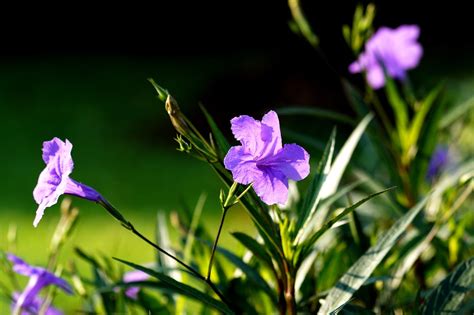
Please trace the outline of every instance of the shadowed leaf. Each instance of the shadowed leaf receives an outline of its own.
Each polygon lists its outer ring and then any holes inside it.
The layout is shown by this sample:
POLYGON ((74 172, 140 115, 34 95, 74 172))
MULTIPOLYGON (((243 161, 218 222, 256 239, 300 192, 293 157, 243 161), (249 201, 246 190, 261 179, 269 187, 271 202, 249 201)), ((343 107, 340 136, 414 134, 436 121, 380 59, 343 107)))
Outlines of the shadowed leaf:
POLYGON ((215 309, 225 314, 234 314, 225 304, 202 292, 188 285, 179 282, 170 277, 169 277, 164 274, 142 266, 123 260, 116 258, 114 259, 135 269, 140 270, 157 279, 169 287, 167 288, 175 293, 187 296, 194 299, 215 309))
POLYGON ((437 286, 426 298, 420 310, 422 314, 457 314, 461 307, 464 297, 467 292, 474 290, 474 257, 462 263, 437 286))

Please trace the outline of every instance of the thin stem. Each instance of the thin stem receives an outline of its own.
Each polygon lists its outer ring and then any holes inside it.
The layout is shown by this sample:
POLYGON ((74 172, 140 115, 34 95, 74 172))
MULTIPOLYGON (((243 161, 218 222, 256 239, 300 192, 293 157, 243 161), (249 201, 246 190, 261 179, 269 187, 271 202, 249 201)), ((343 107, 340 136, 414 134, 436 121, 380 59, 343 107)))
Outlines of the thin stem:
POLYGON ((211 280, 206 278, 193 268, 182 261, 178 258, 168 252, 147 238, 134 228, 134 226, 130 223, 129 227, 132 232, 140 238, 159 251, 174 260, 181 265, 191 272, 191 273, 204 282, 208 285, 221 300, 224 303, 231 308, 231 304, 220 291, 215 284, 211 282, 211 280))
POLYGON ((130 229, 133 233, 153 247, 165 255, 174 260, 182 266, 188 270, 194 275, 202 280, 206 280, 205 279, 200 273, 190 266, 165 250, 153 242, 151 241, 138 231, 135 228, 131 223, 130 225, 130 229))
POLYGON ((387 114, 383 108, 375 92, 370 88, 368 84, 366 84, 366 90, 367 94, 377 113, 378 113, 388 135, 391 136, 391 132, 393 129, 392 123, 390 121, 387 114))
POLYGON ((135 229, 132 223, 128 221, 122 216, 120 212, 107 201, 102 198, 97 202, 103 207, 113 216, 120 221, 123 227, 131 231, 131 232, 163 254, 172 259, 185 268, 195 276, 202 281, 208 285, 221 300, 224 303, 230 308, 232 308, 230 303, 224 296, 216 286, 212 283, 210 279, 207 279, 196 270, 178 258, 162 248, 150 240, 145 236, 135 229))
POLYGON ((229 208, 225 207, 224 206, 222 214, 221 219, 216 237, 216 238, 213 245, 209 262, 207 275, 206 280, 210 280, 213 265, 213 261, 217 247, 217 246, 219 239, 223 226, 227 212, 229 208))

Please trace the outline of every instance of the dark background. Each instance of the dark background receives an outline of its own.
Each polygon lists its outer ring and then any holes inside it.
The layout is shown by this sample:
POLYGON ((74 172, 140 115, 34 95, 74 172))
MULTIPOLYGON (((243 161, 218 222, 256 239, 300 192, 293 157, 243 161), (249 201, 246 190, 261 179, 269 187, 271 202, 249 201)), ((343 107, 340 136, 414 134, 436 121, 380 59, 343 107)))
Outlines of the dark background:
MULTIPOLYGON (((341 25, 351 23, 357 1, 303 1, 302 6, 311 25, 320 38, 322 48, 333 70, 328 67, 309 45, 300 37, 291 32, 288 26, 290 15, 286 1, 175 1, 91 3, 73 2, 44 5, 21 4, 14 8, 4 7, 0 16, 0 54, 4 61, 21 58, 33 59, 75 57, 123 57, 140 60, 152 60, 167 58, 191 59, 204 57, 209 59, 245 55, 252 58, 237 58, 227 63, 227 69, 205 87, 199 94, 199 99, 211 108, 234 108, 238 105, 240 109, 249 110, 268 104, 297 104, 321 106, 344 111, 349 111, 340 92, 339 76, 347 76, 347 66, 354 58, 341 36, 341 25)), ((468 2, 433 2, 427 3, 419 1, 378 1, 375 26, 385 25, 395 27, 401 24, 419 24, 422 30, 420 40, 425 50, 424 59, 426 68, 449 61, 450 73, 462 69, 470 62, 473 49, 471 11, 468 2)))
MULTIPOLYGON (((108 3, 71 2, 41 5, 24 3, 13 7, 3 6, 1 14, 1 54, 5 56, 28 56, 74 54, 92 54, 146 56, 190 56, 208 54, 226 54, 238 51, 279 49, 288 53, 300 49, 299 41, 289 30, 286 24, 290 17, 286 1, 235 1, 205 2, 182 1, 122 2, 108 3)), ((385 25, 394 27, 400 24, 415 23, 421 25, 423 45, 431 49, 456 50, 473 47, 470 3, 461 1, 424 3, 420 1, 377 1, 377 11, 376 26, 385 25)), ((343 56, 346 51, 342 46, 340 26, 350 22, 357 2, 347 1, 303 1, 302 6, 310 22, 321 39, 325 51, 332 57, 332 52, 340 52, 333 57, 343 56)))

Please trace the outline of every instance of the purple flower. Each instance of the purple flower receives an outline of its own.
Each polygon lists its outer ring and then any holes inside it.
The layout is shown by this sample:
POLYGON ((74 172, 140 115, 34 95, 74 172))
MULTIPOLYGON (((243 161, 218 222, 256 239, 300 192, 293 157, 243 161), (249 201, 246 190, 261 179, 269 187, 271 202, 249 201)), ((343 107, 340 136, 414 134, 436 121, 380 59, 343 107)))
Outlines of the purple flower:
POLYGON ((441 146, 437 146, 430 160, 427 171, 426 176, 426 180, 430 182, 440 175, 443 170, 447 167, 450 161, 449 151, 447 147, 441 146))
MULTIPOLYGON (((44 302, 44 301, 41 297, 37 296, 35 296, 30 302, 29 304, 26 304, 22 306, 22 312, 19 314, 24 315, 39 314, 41 307, 44 302)), ((45 310, 45 315, 63 315, 63 312, 53 307, 54 306, 50 306, 45 310)), ((14 293, 13 294, 13 299, 14 303, 12 305, 12 312, 14 312, 14 310, 17 304, 17 300, 18 300, 21 294, 17 292, 16 292, 14 293)))
POLYGON ((29 280, 27 285, 23 292, 18 297, 14 298, 16 303, 14 308, 20 308, 28 310, 30 307, 34 309, 35 305, 38 306, 38 296, 39 292, 45 287, 52 284, 57 286, 70 294, 74 293, 66 281, 56 276, 52 273, 45 269, 40 267, 31 266, 13 254, 7 254, 8 259, 13 263, 13 271, 21 275, 28 276, 29 280))
MULTIPOLYGON (((140 281, 144 281, 148 279, 149 275, 142 271, 138 270, 135 270, 128 272, 124 275, 123 280, 124 284, 125 283, 140 281)), ((130 299, 137 300, 138 296, 138 293, 140 289, 139 287, 128 287, 125 292, 126 296, 130 298, 130 299)))
POLYGON ((40 174, 37 185, 33 191, 33 195, 35 200, 39 206, 37 210, 33 225, 37 226, 43 215, 45 208, 49 207, 57 203, 58 198, 63 194, 68 194, 77 196, 86 199, 98 202, 101 197, 99 193, 93 189, 70 178, 69 175, 72 173, 74 164, 71 156, 72 144, 67 140, 65 142, 56 137, 49 141, 43 142, 43 153, 42 157, 47 166, 40 174))
POLYGON ((406 76, 406 71, 417 66, 423 53, 423 49, 417 41, 420 31, 418 25, 402 25, 397 28, 393 29, 386 27, 382 27, 366 42, 365 51, 360 54, 358 60, 352 63, 348 68, 351 73, 367 72, 367 80, 370 86, 375 89, 381 88, 385 83, 383 67, 385 67, 388 75, 393 78, 404 80, 406 76))
POLYGON ((257 194, 266 204, 271 205, 276 203, 285 204, 288 197, 288 178, 297 181, 305 178, 309 173, 309 154, 301 147, 295 144, 285 144, 282 148, 282 143, 278 116, 273 110, 263 116, 262 121, 258 121, 249 116, 244 115, 231 119, 231 129, 236 139, 240 141, 242 145, 231 147, 224 160, 225 167, 231 171, 235 181, 243 185, 253 183, 253 188, 257 194))

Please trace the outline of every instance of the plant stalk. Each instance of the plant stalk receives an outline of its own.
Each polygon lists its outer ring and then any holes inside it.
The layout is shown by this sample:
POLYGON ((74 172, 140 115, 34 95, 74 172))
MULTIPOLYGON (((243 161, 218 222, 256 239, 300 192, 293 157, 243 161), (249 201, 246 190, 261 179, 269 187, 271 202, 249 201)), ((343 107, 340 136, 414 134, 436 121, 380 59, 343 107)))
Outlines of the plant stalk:
POLYGON ((197 278, 207 284, 212 290, 220 299, 224 303, 230 308, 232 309, 231 303, 225 297, 211 280, 206 278, 202 275, 196 270, 181 260, 150 240, 145 236, 136 230, 132 223, 128 221, 121 215, 119 211, 112 206, 109 202, 102 198, 98 203, 105 208, 108 212, 122 223, 122 226, 129 230, 134 234, 157 250, 175 261, 182 266, 197 278))

